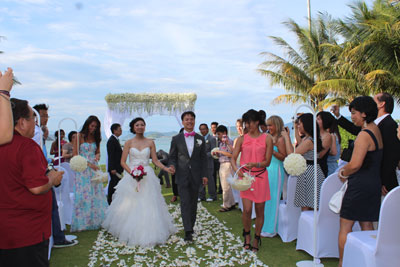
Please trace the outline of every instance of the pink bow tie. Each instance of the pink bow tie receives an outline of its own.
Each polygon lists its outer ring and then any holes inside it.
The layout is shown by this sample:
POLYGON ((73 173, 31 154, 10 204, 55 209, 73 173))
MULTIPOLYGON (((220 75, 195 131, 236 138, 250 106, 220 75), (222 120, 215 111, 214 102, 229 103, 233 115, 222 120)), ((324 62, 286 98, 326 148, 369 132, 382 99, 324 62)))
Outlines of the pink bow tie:
POLYGON ((195 132, 194 131, 189 133, 184 133, 185 138, 186 137, 193 136, 194 137, 195 136, 195 132))

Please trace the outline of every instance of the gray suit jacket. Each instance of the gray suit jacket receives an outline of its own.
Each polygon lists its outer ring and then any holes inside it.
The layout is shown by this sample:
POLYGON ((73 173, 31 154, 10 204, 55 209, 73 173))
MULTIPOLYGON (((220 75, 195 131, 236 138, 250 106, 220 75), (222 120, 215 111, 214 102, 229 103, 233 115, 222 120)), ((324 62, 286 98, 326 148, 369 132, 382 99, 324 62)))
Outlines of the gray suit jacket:
POLYGON ((207 170, 208 165, 207 162, 206 147, 206 143, 203 137, 197 133, 194 137, 194 146, 193 151, 191 157, 189 155, 185 140, 185 137, 183 133, 180 133, 172 138, 169 156, 169 165, 173 165, 176 171, 175 176, 175 180, 176 184, 183 184, 181 185, 193 184, 198 187, 202 182, 202 177, 208 177, 207 170))

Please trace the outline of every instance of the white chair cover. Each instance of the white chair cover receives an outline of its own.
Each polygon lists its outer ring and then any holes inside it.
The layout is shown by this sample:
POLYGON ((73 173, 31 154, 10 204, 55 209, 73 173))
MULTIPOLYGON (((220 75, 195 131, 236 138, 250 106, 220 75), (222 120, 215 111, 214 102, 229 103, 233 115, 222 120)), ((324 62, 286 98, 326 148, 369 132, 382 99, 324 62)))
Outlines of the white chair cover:
POLYGON ((52 234, 52 233, 51 231, 51 235, 49 239, 48 255, 48 259, 50 260, 52 247, 53 247, 54 241, 52 234))
POLYGON ((240 199, 240 191, 237 190, 232 188, 232 192, 234 197, 235 203, 239 203, 240 199))
POLYGON ((68 173, 69 174, 70 194, 71 203, 73 204, 74 203, 74 199, 75 181, 75 172, 70 168, 70 164, 66 162, 62 162, 61 165, 68 173))
POLYGON ((69 191, 70 193, 74 193, 75 176, 75 172, 70 168, 70 164, 67 162, 63 162, 62 164, 61 162, 61 167, 62 167, 68 172, 69 178, 69 191))
MULTIPOLYGON (((333 173, 325 179, 321 187, 320 202, 320 207, 317 213, 317 255, 314 255, 313 239, 314 233, 314 211, 306 211, 302 212, 298 223, 298 237, 296 250, 303 250, 312 256, 319 258, 332 257, 339 258, 338 241, 338 237, 340 226, 340 215, 333 212, 329 209, 329 202, 333 194, 337 192, 341 187, 342 183, 338 177, 338 173, 333 173)), ((360 229, 357 222, 353 228, 353 232, 360 229)))
POLYGON ((72 220, 72 213, 73 203, 71 202, 70 193, 70 182, 69 175, 68 171, 64 168, 60 166, 56 166, 57 169, 59 169, 64 172, 63 178, 60 186, 54 188, 55 193, 57 201, 59 213, 60 218, 61 230, 65 230, 65 225, 67 224, 71 224, 72 220))
POLYGON ((344 250, 343 266, 346 267, 360 266, 373 267, 392 267, 399 266, 400 262, 400 230, 399 226, 400 216, 399 210, 400 202, 400 187, 398 186, 390 192, 385 198, 381 207, 378 230, 374 231, 369 231, 353 232, 348 234, 344 250))
POLYGON ((287 182, 287 200, 281 200, 279 207, 278 229, 278 233, 281 238, 283 242, 290 242, 296 239, 297 237, 298 224, 298 220, 300 216, 301 210, 299 207, 294 207, 294 199, 296 187, 297 177, 295 176, 289 176, 287 182))

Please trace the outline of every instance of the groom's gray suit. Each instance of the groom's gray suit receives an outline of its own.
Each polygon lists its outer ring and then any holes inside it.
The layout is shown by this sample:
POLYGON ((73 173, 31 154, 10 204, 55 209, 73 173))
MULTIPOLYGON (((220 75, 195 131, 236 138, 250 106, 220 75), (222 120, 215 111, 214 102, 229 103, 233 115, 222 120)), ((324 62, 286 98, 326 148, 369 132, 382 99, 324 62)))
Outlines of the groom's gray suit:
POLYGON ((196 221, 197 205, 198 193, 203 177, 208 177, 207 170, 207 158, 204 138, 200 135, 196 133, 194 137, 194 143, 191 157, 189 154, 185 139, 184 133, 180 133, 172 138, 169 156, 169 165, 175 166, 175 181, 177 185, 180 198, 181 212, 182 219, 185 232, 192 232, 196 221))

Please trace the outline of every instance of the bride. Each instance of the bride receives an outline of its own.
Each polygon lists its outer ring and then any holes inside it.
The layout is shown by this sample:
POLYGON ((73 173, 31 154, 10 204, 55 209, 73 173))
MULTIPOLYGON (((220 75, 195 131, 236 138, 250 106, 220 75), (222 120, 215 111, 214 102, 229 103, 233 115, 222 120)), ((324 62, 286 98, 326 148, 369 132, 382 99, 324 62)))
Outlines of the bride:
POLYGON ((171 234, 173 234, 177 231, 173 223, 173 219, 168 211, 164 198, 161 193, 161 187, 158 179, 149 163, 150 156, 153 163, 158 167, 170 173, 173 171, 165 166, 157 159, 155 145, 153 141, 144 137, 145 127, 145 121, 141 118, 136 118, 130 122, 131 132, 137 135, 125 143, 121 160, 121 164, 125 171, 123 178, 118 184, 111 204, 107 210, 105 219, 102 226, 122 243, 132 246, 140 246, 147 247, 165 243, 171 234), (130 174, 135 166, 137 167, 141 164, 147 174, 139 183, 130 174), (129 153, 129 164, 125 163, 129 153))

